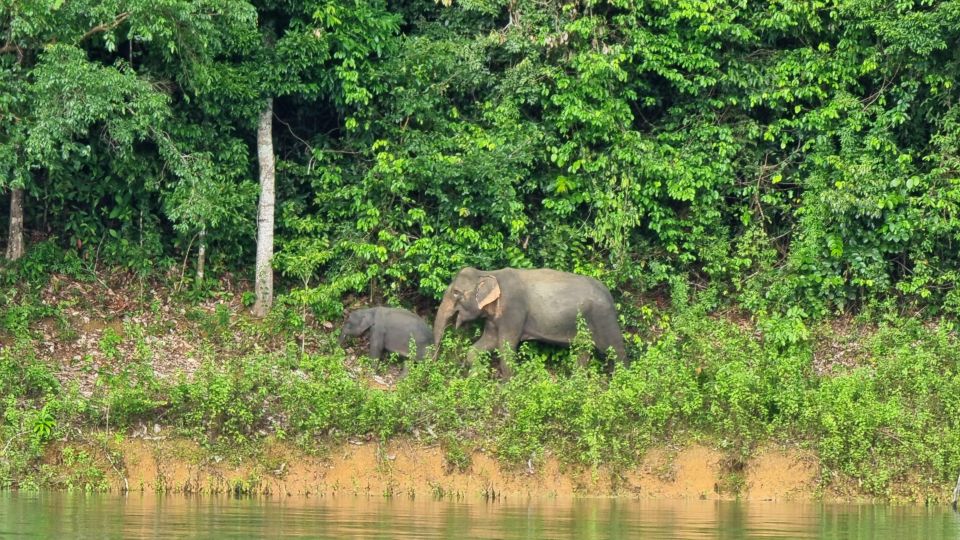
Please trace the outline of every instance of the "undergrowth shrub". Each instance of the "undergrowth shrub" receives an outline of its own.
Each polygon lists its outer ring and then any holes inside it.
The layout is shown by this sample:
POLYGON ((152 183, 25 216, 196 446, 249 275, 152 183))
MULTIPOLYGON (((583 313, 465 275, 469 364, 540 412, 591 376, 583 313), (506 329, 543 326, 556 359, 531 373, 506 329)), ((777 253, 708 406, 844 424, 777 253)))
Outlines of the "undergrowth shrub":
POLYGON ((257 436, 259 431, 272 430, 272 422, 283 414, 282 399, 292 375, 286 370, 279 368, 273 358, 265 354, 229 359, 220 366, 207 358, 191 380, 181 379, 170 389, 170 405, 176 425, 192 435, 208 443, 242 446, 248 444, 257 436))
POLYGON ((501 455, 514 462, 538 461, 542 459, 546 444, 559 442, 566 436, 574 435, 576 427, 575 421, 586 398, 591 381, 578 372, 569 378, 556 378, 545 368, 545 357, 541 355, 527 356, 520 362, 512 379, 503 385, 503 418, 498 435, 498 450, 501 455))
POLYGON ((14 349, 0 347, 0 408, 2 412, 0 419, 0 488, 16 486, 28 487, 27 479, 42 456, 46 443, 60 436, 63 428, 57 395, 60 391, 60 385, 50 368, 36 358, 32 350, 26 350, 22 344, 14 349))
POLYGON ((865 337, 870 354, 865 364, 831 377, 824 377, 812 401, 815 412, 809 432, 816 440, 821 459, 828 469, 840 471, 860 482, 868 492, 884 495, 889 493, 891 481, 918 478, 931 484, 952 482, 960 465, 960 452, 956 443, 960 438, 960 359, 956 335, 944 326, 929 328, 913 320, 899 320, 891 324, 881 325, 875 333, 865 337))
MULTIPOLYGON (((368 395, 379 392, 367 387, 348 372, 341 355, 306 356, 301 360, 299 370, 291 372, 287 380, 288 384, 280 395, 284 410, 290 415, 289 422, 293 432, 309 434, 310 436, 365 433, 371 426, 371 418, 377 417, 370 409, 364 410, 368 395)), ((373 410, 377 409, 380 405, 374 405, 373 410)))
POLYGON ((447 356, 442 356, 436 361, 427 360, 410 365, 407 376, 399 382, 395 390, 395 409, 386 417, 395 419, 395 428, 405 433, 422 434, 427 440, 440 438, 459 439, 484 438, 486 427, 495 422, 495 415, 499 410, 500 392, 497 381, 493 379, 485 361, 481 360, 464 376, 458 362, 452 362, 447 356))

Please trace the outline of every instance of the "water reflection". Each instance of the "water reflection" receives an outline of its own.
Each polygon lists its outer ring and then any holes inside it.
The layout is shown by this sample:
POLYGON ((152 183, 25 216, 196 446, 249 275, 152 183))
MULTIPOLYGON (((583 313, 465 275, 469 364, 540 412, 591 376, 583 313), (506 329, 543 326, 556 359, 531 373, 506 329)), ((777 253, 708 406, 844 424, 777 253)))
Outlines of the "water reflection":
POLYGON ((510 538, 514 539, 687 538, 733 539, 748 538, 811 538, 862 539, 884 538, 951 539, 960 537, 960 519, 947 507, 926 508, 915 506, 804 504, 785 503, 606 499, 589 499, 486 502, 437 501, 354 496, 307 498, 238 499, 208 496, 105 495, 0 493, 0 537, 65 538, 168 538, 289 537, 332 538, 510 538))

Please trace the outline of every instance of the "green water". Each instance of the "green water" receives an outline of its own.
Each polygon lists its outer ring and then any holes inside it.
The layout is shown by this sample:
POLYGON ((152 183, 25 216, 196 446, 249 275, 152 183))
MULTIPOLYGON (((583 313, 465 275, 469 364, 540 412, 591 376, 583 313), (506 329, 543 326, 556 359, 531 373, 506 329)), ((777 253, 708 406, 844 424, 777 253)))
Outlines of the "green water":
POLYGON ((555 539, 644 538, 734 539, 745 538, 927 539, 931 540, 960 538, 960 516, 947 507, 773 503, 765 502, 661 501, 614 499, 532 500, 496 502, 460 502, 353 496, 310 498, 235 498, 210 496, 88 495, 57 493, 25 494, 0 492, 0 538, 236 538, 259 537, 360 538, 432 538, 479 539, 548 538, 555 539))

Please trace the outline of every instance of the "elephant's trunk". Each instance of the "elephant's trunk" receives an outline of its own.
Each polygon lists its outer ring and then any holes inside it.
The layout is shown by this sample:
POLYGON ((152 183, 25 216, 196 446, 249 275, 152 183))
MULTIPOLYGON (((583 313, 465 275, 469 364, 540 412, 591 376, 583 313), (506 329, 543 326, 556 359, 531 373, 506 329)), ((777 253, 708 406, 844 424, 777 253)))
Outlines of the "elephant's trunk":
POLYGON ((434 339, 434 347, 435 351, 439 351, 439 346, 445 329, 448 325, 455 312, 455 302, 449 291, 444 296, 443 300, 439 308, 433 325, 434 339))

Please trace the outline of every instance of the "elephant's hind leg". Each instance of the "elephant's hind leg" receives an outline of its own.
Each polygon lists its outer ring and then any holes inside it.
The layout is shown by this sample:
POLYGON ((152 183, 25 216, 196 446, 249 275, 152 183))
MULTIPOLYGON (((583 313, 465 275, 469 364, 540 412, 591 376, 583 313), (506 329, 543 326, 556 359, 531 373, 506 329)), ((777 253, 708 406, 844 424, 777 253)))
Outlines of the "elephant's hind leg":
POLYGON ((615 309, 611 306, 596 306, 597 309, 591 309, 589 315, 585 315, 587 324, 592 336, 595 347, 605 356, 609 348, 613 348, 619 361, 623 362, 625 367, 629 367, 629 360, 627 356, 623 337, 620 331, 619 323, 615 309))

